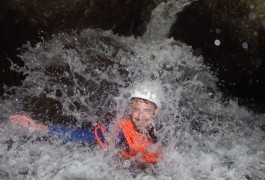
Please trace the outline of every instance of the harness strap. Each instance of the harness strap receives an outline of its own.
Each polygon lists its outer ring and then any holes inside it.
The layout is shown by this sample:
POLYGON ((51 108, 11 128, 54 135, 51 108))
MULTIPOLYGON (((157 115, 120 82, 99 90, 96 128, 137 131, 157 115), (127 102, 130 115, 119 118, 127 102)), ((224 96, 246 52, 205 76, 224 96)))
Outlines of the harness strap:
POLYGON ((130 120, 126 120, 121 124, 121 128, 123 132, 130 149, 130 152, 125 152, 127 151, 122 152, 123 157, 124 157, 127 159, 129 159, 139 153, 142 153, 141 158, 147 162, 152 163, 156 163, 158 160, 159 156, 161 153, 159 149, 158 149, 154 152, 149 152, 147 146, 154 144, 154 142, 150 140, 142 134, 137 132, 134 127, 134 126, 130 120))
POLYGON ((96 126, 94 130, 95 137, 101 148, 103 148, 107 147, 107 144, 103 142, 102 141, 99 136, 98 134, 99 130, 102 132, 103 136, 105 136, 106 132, 103 124, 100 124, 96 126))
POLYGON ((132 125, 131 121, 127 120, 128 121, 124 121, 122 125, 122 130, 126 139, 127 142, 131 150, 131 151, 142 152, 147 150, 147 143, 148 143, 146 138, 141 134, 137 132, 136 131, 133 124, 132 125))

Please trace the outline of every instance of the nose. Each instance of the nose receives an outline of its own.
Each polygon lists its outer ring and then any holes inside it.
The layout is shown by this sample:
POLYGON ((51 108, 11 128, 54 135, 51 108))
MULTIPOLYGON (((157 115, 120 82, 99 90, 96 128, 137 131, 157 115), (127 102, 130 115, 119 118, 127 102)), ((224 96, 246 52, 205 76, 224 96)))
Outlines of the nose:
POLYGON ((140 120, 140 121, 146 118, 146 113, 143 111, 139 111, 136 116, 136 118, 140 120))
POLYGON ((135 117, 140 120, 144 119, 143 118, 143 114, 142 111, 139 111, 137 112, 135 117))

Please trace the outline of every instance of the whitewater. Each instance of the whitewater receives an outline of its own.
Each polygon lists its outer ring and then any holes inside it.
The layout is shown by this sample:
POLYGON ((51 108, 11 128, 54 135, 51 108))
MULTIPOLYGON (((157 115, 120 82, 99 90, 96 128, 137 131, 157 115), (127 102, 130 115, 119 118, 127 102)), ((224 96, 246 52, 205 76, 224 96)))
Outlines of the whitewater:
POLYGON ((238 105, 236 100, 224 98, 217 86, 218 80, 208 66, 203 63, 203 58, 194 56, 192 48, 183 43, 167 38, 167 34, 176 17, 177 13, 190 3, 186 0, 172 1, 163 2, 154 10, 146 32, 141 38, 116 36, 110 31, 103 31, 99 29, 86 29, 79 33, 74 32, 67 34, 63 33, 53 36, 52 40, 40 42, 35 46, 27 44, 22 47, 24 53, 20 55, 25 64, 23 68, 13 64, 10 68, 27 76, 22 86, 17 87, 5 88, 5 93, 0 101, 0 144, 0 179, 39 179, 48 180, 52 179, 61 180, 102 179, 187 180, 254 180, 265 179, 265 147, 264 114, 256 114, 238 105), (168 145, 162 150, 163 158, 156 164, 141 168, 132 160, 124 160, 120 158, 118 152, 115 148, 103 149, 96 145, 90 145, 81 143, 63 142, 57 139, 48 139, 43 135, 36 134, 30 130, 19 128, 9 123, 8 118, 12 113, 33 114, 45 123, 51 121, 59 123, 57 119, 51 119, 50 113, 58 110, 51 109, 45 109, 46 114, 36 114, 35 110, 37 103, 32 107, 27 102, 35 103, 43 97, 54 100, 61 109, 60 113, 65 117, 72 117, 77 125, 88 124, 94 125, 109 118, 114 121, 122 117, 127 110, 129 90, 133 82, 146 79, 160 80, 165 93, 162 106, 156 126, 160 135, 168 137, 168 145))

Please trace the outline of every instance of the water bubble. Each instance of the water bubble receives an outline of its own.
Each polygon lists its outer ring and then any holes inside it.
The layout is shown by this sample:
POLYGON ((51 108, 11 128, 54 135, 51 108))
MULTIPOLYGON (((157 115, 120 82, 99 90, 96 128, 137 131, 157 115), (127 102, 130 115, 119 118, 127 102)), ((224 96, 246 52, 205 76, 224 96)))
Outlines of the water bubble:
POLYGON ((217 34, 221 33, 221 29, 220 28, 216 28, 216 33, 219 33, 217 34))
POLYGON ((214 42, 214 43, 216 46, 220 46, 221 42, 219 39, 216 39, 214 42))
POLYGON ((248 49, 248 43, 244 42, 243 41, 242 46, 244 49, 248 49))
POLYGON ((256 18, 256 14, 254 13, 250 13, 249 16, 250 21, 251 20, 255 20, 256 18))
POLYGON ((257 31, 254 31, 253 34, 254 36, 258 36, 259 35, 257 31))

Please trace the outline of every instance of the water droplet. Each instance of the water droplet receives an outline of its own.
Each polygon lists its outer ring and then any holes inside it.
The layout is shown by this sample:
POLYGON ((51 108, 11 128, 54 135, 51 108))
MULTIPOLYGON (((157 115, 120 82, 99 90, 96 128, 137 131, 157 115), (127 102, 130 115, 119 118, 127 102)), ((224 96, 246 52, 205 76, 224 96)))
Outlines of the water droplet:
POLYGON ((219 33, 217 34, 221 33, 221 29, 220 28, 216 28, 216 33, 219 33))
POLYGON ((214 42, 214 43, 216 46, 220 46, 221 42, 219 39, 216 39, 214 42))
POLYGON ((250 13, 249 16, 250 21, 251 20, 255 20, 256 18, 256 14, 254 13, 250 13))
POLYGON ((248 49, 248 43, 244 42, 243 41, 242 46, 244 49, 248 49))

